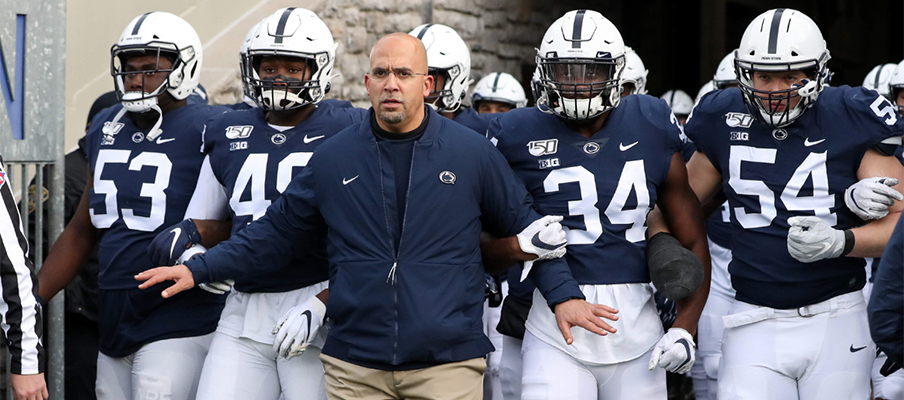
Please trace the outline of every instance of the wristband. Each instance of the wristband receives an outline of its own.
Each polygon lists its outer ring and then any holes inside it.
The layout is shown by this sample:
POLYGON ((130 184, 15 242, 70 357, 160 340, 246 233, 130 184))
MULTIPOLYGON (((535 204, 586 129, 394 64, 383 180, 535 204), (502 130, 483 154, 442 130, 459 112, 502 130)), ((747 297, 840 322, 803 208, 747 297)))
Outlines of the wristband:
POLYGON ((855 237, 852 230, 848 229, 844 231, 844 237, 845 241, 844 248, 842 252, 841 256, 845 256, 850 253, 853 249, 855 244, 855 237))

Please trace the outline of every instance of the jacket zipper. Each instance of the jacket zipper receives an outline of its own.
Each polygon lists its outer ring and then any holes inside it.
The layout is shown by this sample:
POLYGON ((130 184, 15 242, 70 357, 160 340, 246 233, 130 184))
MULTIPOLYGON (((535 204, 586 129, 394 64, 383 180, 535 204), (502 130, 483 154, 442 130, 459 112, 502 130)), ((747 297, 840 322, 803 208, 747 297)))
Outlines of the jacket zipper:
MULTIPOLYGON (((393 286, 393 317, 394 333, 392 361, 393 365, 397 365, 399 330, 398 305, 398 289, 396 285, 396 276, 400 250, 402 245, 405 223, 407 219, 408 205, 408 201, 410 195, 415 153, 417 142, 413 145, 408 181, 408 187, 406 191, 405 202, 405 209, 399 234, 400 238, 398 247, 393 246, 391 233, 385 201, 385 189, 381 176, 381 197, 384 198, 384 217, 389 240, 391 247, 395 247, 393 264, 385 281, 393 286)), ((377 145, 378 159, 382 175, 382 156, 377 145)))

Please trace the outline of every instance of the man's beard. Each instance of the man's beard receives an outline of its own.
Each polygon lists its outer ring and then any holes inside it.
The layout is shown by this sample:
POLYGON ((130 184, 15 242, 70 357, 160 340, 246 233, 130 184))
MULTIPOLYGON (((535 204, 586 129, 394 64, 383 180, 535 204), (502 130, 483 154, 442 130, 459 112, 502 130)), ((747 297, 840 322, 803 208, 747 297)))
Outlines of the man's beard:
MULTIPOLYGON (((378 117, 384 122, 390 124, 397 124, 405 120, 406 116, 406 112, 404 103, 399 102, 402 106, 400 111, 391 112, 385 111, 378 113, 378 117)), ((380 101, 385 100, 384 98, 380 101)), ((398 100, 402 99, 395 99, 398 100)))

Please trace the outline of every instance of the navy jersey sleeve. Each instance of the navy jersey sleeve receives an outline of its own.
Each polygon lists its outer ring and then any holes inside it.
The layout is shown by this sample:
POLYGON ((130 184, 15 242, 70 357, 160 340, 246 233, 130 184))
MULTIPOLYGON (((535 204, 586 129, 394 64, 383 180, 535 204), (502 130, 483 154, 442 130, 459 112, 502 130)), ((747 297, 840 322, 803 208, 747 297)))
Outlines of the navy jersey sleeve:
POLYGON ((845 108, 852 114, 851 118, 863 129, 860 133, 869 137, 869 145, 886 155, 894 155, 901 142, 900 138, 904 133, 904 117, 898 114, 897 109, 889 100, 874 91, 861 87, 848 88, 844 96, 845 108))
POLYGON ((706 136, 710 132, 707 128, 713 126, 713 116, 709 109, 715 106, 715 94, 720 91, 714 91, 706 94, 693 109, 691 114, 688 118, 684 129, 684 133, 691 145, 684 149, 688 152, 687 160, 694 154, 690 150, 702 152, 710 161, 714 168, 721 173, 720 165, 715 158, 716 152, 711 145, 714 145, 713 140, 708 140, 706 136))
POLYGON ((879 348, 886 353, 888 357, 899 365, 904 365, 904 251, 904 219, 899 219, 874 277, 874 283, 868 306, 869 325, 872 338, 879 348))
POLYGON ((186 261, 186 265, 192 272, 195 283, 213 282, 238 278, 254 271, 266 272, 275 270, 291 261, 295 254, 290 250, 308 234, 325 234, 325 225, 317 207, 314 189, 314 175, 316 155, 311 162, 289 185, 284 192, 267 210, 264 216, 250 224, 228 240, 219 244, 193 260, 186 261))
POLYGON ((683 128, 665 101, 660 99, 655 104, 650 110, 644 110, 645 117, 655 126, 663 131, 667 147, 674 152, 681 152, 686 141, 686 137, 683 128), (668 115, 668 119, 662 117, 668 115))

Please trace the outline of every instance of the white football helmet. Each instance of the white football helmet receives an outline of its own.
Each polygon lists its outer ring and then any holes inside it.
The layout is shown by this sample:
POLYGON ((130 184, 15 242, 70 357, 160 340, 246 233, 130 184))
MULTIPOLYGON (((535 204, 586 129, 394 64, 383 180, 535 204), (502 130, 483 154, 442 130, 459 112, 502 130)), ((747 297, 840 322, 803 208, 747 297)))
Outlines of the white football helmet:
POLYGON ((735 52, 735 66, 745 103, 752 114, 763 123, 771 127, 778 128, 790 125, 813 105, 830 77, 830 73, 826 65, 831 57, 819 28, 809 17, 797 10, 780 8, 767 11, 754 19, 746 29, 739 47, 735 52), (802 85, 796 85, 787 90, 773 91, 755 90, 753 83, 754 71, 777 72, 803 70, 807 76, 802 85), (785 102, 784 110, 772 112, 768 104, 772 101, 785 102), (794 108, 790 108, 790 101, 795 97, 802 98, 794 108))
POLYGON ((664 93, 660 98, 666 102, 674 114, 679 115, 689 115, 691 112, 695 103, 687 93, 679 89, 671 90, 664 93))
MULTIPOLYGON (((901 90, 904 89, 904 60, 895 66, 896 67, 887 85, 889 100, 897 106, 897 98, 901 90)), ((898 106, 899 112, 904 113, 904 106, 898 106)))
POLYGON ((700 88, 696 97, 695 96, 694 104, 696 105, 705 94, 717 89, 716 88, 714 82, 711 80, 706 83, 700 88))
POLYGON ((435 86, 429 96, 425 98, 425 102, 442 112, 454 112, 460 107, 468 88, 471 84, 470 75, 471 64, 470 51, 467 45, 455 30, 445 25, 439 24, 425 24, 414 28, 409 34, 416 37, 422 41, 426 48, 428 65, 428 73, 434 77, 435 86), (444 83, 441 89, 435 85, 441 81, 437 78, 442 78, 444 83))
POLYGON ((738 81, 734 66, 735 52, 737 50, 734 50, 724 57, 719 64, 716 72, 712 81, 716 89, 723 89, 734 86, 738 86, 738 81))
POLYGON ((255 100, 259 107, 269 110, 290 110, 321 101, 330 88, 336 48, 331 32, 326 25, 315 13, 303 8, 291 7, 278 10, 262 21, 257 31, 247 48, 247 53, 244 57, 244 79, 248 81, 246 96, 255 100), (311 76, 308 80, 285 79, 278 81, 272 78, 262 79, 258 73, 262 59, 269 56, 300 58, 305 60, 306 68, 311 68, 311 76))
POLYGON ((243 101, 249 105, 255 107, 257 106, 256 102, 246 94, 253 92, 252 91, 246 78, 247 77, 252 75, 246 69, 245 57, 247 54, 247 50, 253 40, 256 36, 261 23, 267 19, 265 19, 257 23, 249 30, 240 47, 239 54, 239 60, 242 83, 243 95, 244 96, 243 101))
POLYGON ((471 98, 471 103, 475 109, 480 101, 492 101, 509 104, 514 108, 524 107, 527 103, 526 95, 519 81, 509 74, 502 72, 493 72, 481 79, 476 85, 471 98))
POLYGON ((887 98, 889 97, 889 83, 897 65, 892 63, 881 64, 874 67, 866 76, 863 82, 862 86, 876 91, 881 95, 887 98))
POLYGON ((540 69, 540 87, 541 95, 537 102, 540 109, 570 120, 582 120, 596 117, 618 106, 622 89, 622 74, 626 63, 624 42, 617 28, 598 12, 590 10, 572 10, 557 20, 546 31, 537 55, 537 64, 540 69))
MULTIPOLYGON (((119 40, 111 49, 111 73, 114 78, 115 90, 124 108, 114 118, 112 126, 127 112, 141 113, 153 110, 161 114, 157 122, 145 137, 149 140, 155 140, 160 133, 159 127, 162 123, 162 113, 158 105, 158 96, 165 91, 177 100, 186 99, 199 84, 203 55, 200 39, 191 25, 178 16, 165 12, 148 12, 133 19, 124 30, 119 40), (169 73, 165 81, 158 87, 149 92, 150 88, 144 87, 144 92, 128 91, 124 83, 124 76, 138 74, 155 73, 169 73), (130 57, 156 55, 159 64, 152 70, 126 71, 125 67, 130 57), (169 59, 173 66, 167 70, 159 67, 160 56, 169 59)), ((105 135, 112 137, 112 132, 105 132, 105 135)))
POLYGON ((646 85, 648 72, 639 56, 630 46, 626 46, 626 64, 623 76, 623 87, 627 88, 629 84, 631 89, 630 94, 647 94, 646 85))

